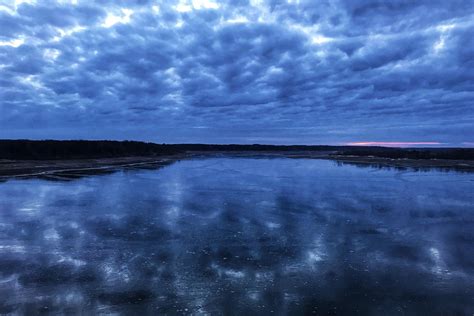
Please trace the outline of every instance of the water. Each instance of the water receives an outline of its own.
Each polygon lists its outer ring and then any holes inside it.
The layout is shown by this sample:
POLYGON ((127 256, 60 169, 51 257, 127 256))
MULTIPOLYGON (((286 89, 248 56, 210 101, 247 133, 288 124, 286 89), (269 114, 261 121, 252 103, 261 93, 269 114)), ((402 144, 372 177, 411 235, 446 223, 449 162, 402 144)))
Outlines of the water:
POLYGON ((269 159, 213 158, 182 161, 158 170, 127 171, 60 182, 41 180, 11 180, 0 184, 0 313, 23 314, 50 313, 197 314, 226 314, 407 315, 415 314, 434 315, 471 315, 474 311, 474 174, 436 171, 418 172, 339 165, 332 161, 303 159, 269 159))

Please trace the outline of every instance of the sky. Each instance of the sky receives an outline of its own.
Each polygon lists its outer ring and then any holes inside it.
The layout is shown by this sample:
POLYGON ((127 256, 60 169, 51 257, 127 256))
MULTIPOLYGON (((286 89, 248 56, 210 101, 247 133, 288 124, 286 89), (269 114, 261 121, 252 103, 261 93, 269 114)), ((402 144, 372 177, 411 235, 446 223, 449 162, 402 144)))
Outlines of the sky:
POLYGON ((474 2, 470 0, 375 0, 267 1, 251 0, 217 1, 205 0, 183 1, 110 0, 92 1, 0 1, 0 138, 59 139, 124 139, 171 143, 351 144, 399 146, 453 146, 474 147, 474 2))

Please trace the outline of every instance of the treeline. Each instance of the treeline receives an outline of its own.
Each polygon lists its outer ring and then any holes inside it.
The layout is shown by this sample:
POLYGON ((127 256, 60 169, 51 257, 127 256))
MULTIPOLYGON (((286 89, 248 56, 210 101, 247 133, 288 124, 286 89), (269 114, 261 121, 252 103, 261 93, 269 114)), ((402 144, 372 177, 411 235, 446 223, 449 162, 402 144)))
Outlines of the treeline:
POLYGON ((174 149, 168 146, 151 143, 132 141, 94 141, 76 140, 66 141, 44 140, 40 141, 24 140, 0 140, 0 159, 70 159, 93 158, 125 157, 128 156, 152 156, 170 154, 175 153, 174 149))
POLYGON ((414 159, 439 159, 474 160, 474 149, 470 148, 422 148, 412 149, 376 147, 334 146, 318 145, 314 146, 296 145, 285 146, 281 145, 242 145, 234 144, 224 145, 202 144, 161 144, 132 141, 94 141, 76 140, 66 141, 44 140, 39 141, 25 140, 0 140, 0 159, 66 159, 99 158, 135 156, 154 156, 174 154, 190 151, 213 152, 221 151, 242 152, 311 152, 318 151, 333 155, 368 156, 399 159, 403 158, 414 159))
POLYGON ((385 158, 400 159, 435 159, 458 160, 474 160, 474 148, 428 148, 410 149, 396 148, 374 147, 355 147, 336 153, 340 155, 362 156, 366 157, 369 156, 385 158))
POLYGON ((227 145, 205 144, 173 144, 168 146, 179 152, 190 151, 202 151, 206 152, 225 151, 233 151, 240 152, 251 151, 262 152, 266 151, 271 152, 308 152, 313 151, 325 152, 332 155, 355 156, 370 156, 383 158, 404 159, 437 159, 460 160, 474 160, 474 148, 418 148, 414 149, 406 148, 398 148, 367 146, 340 146, 318 145, 262 145, 258 144, 246 145, 231 144, 227 145))
POLYGON ((350 149, 350 146, 340 146, 318 145, 271 145, 251 144, 247 145, 235 144, 227 144, 223 145, 215 144, 170 144, 166 146, 169 146, 179 151, 203 151, 207 152, 220 151, 238 151, 242 152, 249 151, 273 151, 271 152, 280 151, 333 151, 340 150, 344 148, 350 149))
POLYGON ((161 144, 132 141, 111 141, 103 140, 97 141, 75 140, 60 141, 52 140, 0 140, 0 159, 31 159, 35 160, 44 159, 69 159, 92 158, 124 157, 129 156, 153 156, 166 155, 191 151, 213 152, 220 151, 236 151, 234 152, 256 151, 334 151, 343 147, 329 146, 304 146, 300 145, 288 146, 260 145, 256 144, 252 145, 239 145, 235 144, 223 145, 201 144, 161 144))

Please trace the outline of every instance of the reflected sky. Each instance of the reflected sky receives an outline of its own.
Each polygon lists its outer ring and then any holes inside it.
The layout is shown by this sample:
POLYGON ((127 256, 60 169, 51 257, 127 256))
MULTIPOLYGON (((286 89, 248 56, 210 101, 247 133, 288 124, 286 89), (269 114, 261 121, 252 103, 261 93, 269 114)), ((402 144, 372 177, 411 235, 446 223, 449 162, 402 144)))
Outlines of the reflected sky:
POLYGON ((472 174, 449 172, 415 172, 407 170, 364 168, 323 160, 289 159, 210 158, 181 161, 158 170, 136 170, 83 178, 66 182, 38 180, 11 180, 0 184, 0 313, 33 314, 40 312, 75 313, 249 314, 377 315, 446 314, 471 315, 474 309, 474 179, 472 174))

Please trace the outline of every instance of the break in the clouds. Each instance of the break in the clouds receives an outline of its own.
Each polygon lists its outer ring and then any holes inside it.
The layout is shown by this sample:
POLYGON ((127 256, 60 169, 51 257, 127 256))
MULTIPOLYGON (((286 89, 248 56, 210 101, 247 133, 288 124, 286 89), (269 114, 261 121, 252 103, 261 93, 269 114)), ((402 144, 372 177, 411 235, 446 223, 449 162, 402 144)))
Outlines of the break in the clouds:
POLYGON ((474 5, 471 0, 419 0, 259 1, 255 0, 225 1, 39 1, 1 1, 0 13, 0 138, 90 138, 137 139, 164 142, 249 143, 328 143, 365 142, 436 143, 443 145, 472 144, 474 124, 474 5))

